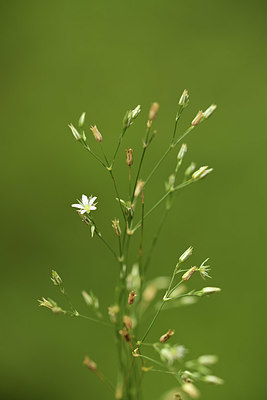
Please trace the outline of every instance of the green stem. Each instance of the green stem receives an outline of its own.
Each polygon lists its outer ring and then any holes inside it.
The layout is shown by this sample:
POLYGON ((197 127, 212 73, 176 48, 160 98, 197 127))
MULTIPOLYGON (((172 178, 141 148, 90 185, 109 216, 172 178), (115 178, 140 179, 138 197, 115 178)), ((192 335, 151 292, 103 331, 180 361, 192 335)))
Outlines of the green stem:
POLYGON ((106 166, 100 158, 90 149, 88 145, 84 143, 85 144, 83 144, 85 148, 99 163, 105 168, 106 168, 106 166))
POLYGON ((112 254, 118 262, 118 257, 114 250, 112 248, 108 243, 102 236, 98 231, 96 228, 95 232, 96 234, 102 241, 112 254))
POLYGON ((154 324, 159 314, 165 303, 163 300, 155 315, 147 329, 140 342, 142 345, 142 343, 146 338, 154 324))
POLYGON ((124 127, 118 141, 118 143, 115 151, 114 154, 111 166, 111 168, 114 164, 115 160, 117 156, 118 151, 120 147, 122 139, 127 129, 127 127, 124 127))

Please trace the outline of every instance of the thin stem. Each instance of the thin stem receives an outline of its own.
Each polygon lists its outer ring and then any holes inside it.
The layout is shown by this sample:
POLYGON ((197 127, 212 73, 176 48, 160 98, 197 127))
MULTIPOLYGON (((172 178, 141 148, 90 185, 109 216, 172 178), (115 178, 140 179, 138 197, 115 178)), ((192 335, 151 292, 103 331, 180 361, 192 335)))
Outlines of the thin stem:
POLYGON ((124 127, 118 141, 118 143, 115 151, 114 154, 111 166, 111 168, 114 164, 117 154, 121 144, 122 139, 127 129, 127 127, 124 127))
POLYGON ((109 323, 99 319, 94 318, 87 316, 81 314, 76 312, 76 313, 68 311, 65 313, 71 316, 80 317, 88 320, 94 322, 107 326, 113 328, 113 325, 109 323))
POLYGON ((105 169, 107 167, 99 157, 91 150, 87 144, 84 144, 85 149, 101 164, 105 169))
POLYGON ((159 224, 157 231, 154 236, 153 239, 146 261, 144 265, 144 273, 147 272, 148 267, 150 263, 152 257, 153 251, 155 247, 160 234, 162 228, 168 213, 168 209, 165 209, 159 224))
POLYGON ((165 303, 163 300, 155 315, 146 331, 142 339, 141 340, 141 345, 142 343, 146 338, 151 329, 155 322, 159 314, 165 303))
POLYGON ((165 365, 160 362, 156 360, 154 360, 154 359, 144 355, 138 355, 138 357, 145 359, 154 363, 164 368, 165 368, 165 365))
POLYGON ((138 171, 136 176, 135 183, 133 189, 132 197, 131 198, 131 202, 133 202, 134 196, 135 191, 140 174, 143 162, 145 156, 146 150, 148 146, 148 143, 147 143, 150 130, 150 128, 147 128, 146 134, 145 141, 143 145, 143 149, 141 157, 139 164, 138 171))
POLYGON ((124 211, 122 207, 122 205, 120 199, 121 199, 119 194, 117 186, 114 175, 113 174, 112 169, 108 169, 113 182, 114 187, 119 204, 123 217, 126 223, 126 219, 124 211))
POLYGON ((95 232, 96 234, 102 241, 112 254, 115 258, 117 262, 118 261, 118 257, 114 250, 112 248, 108 243, 97 230, 96 228, 95 232))
MULTIPOLYGON (((184 187, 185 187, 195 181, 191 180, 189 180, 177 186, 170 190, 154 205, 144 216, 144 218, 148 217, 167 197, 170 193, 174 192, 184 187)), ((135 227, 133 228, 133 232, 141 226, 141 221, 139 221, 135 227)))

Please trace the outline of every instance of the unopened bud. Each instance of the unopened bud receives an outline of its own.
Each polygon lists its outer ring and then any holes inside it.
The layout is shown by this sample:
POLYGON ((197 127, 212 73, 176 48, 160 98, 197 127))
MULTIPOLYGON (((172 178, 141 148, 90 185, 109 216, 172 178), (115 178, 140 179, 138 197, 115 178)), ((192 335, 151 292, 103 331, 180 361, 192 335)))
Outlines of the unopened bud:
POLYGON ((82 137, 80 134, 72 124, 70 124, 68 125, 71 130, 72 133, 74 137, 77 141, 79 141, 83 138, 82 137))
POLYGON ((123 323, 124 321, 125 327, 129 330, 131 330, 133 326, 132 319, 128 316, 125 315, 123 318, 123 323))
POLYGON ((141 111, 141 107, 139 104, 135 109, 131 111, 131 119, 135 119, 141 111))
POLYGON ((85 120, 86 113, 84 112, 83 112, 80 117, 78 122, 78 126, 81 127, 83 127, 85 120))
POLYGON ((189 95, 187 90, 185 89, 182 94, 182 96, 181 96, 178 104, 184 108, 188 105, 189 101, 189 95))
POLYGON ((187 271, 183 274, 182 279, 184 281, 185 281, 189 280, 194 273, 196 270, 197 272, 197 267, 193 266, 195 267, 192 267, 187 271))
POLYGON ((201 179, 203 178, 211 172, 214 170, 212 168, 208 169, 208 166, 203 166, 200 168, 192 174, 192 179, 196 180, 197 179, 201 179))
POLYGON ((220 385, 224 384, 224 380, 216 376, 211 375, 207 375, 203 377, 203 381, 209 383, 211 383, 215 384, 220 385))
POLYGON ((206 109, 203 113, 204 117, 206 118, 210 117, 213 112, 214 112, 217 107, 216 105, 212 104, 211 106, 206 109))
POLYGON ((51 279, 54 284, 54 285, 59 286, 62 284, 62 280, 56 271, 52 270, 52 274, 51 279))
POLYGON ((126 162, 129 167, 133 164, 133 152, 131 148, 127 148, 129 149, 126 149, 126 162))
POLYGON ((187 383, 189 382, 185 383, 184 383, 182 387, 182 390, 192 398, 195 399, 199 398, 200 394, 198 389, 191 383, 187 383))
POLYGON ((88 356, 86 356, 83 362, 83 364, 87 366, 91 371, 95 371, 97 370, 97 366, 95 362, 91 360, 88 356))
POLYGON ((186 144, 182 144, 182 145, 177 156, 177 160, 181 161, 184 157, 186 152, 187 152, 187 146, 186 144))
POLYGON ((192 162, 189 166, 185 171, 185 177, 191 176, 194 171, 196 167, 196 164, 192 162))
POLYGON ((150 109, 149 114, 148 120, 151 121, 153 121, 156 117, 159 110, 159 106, 160 107, 159 103, 155 102, 153 102, 150 109))
POLYGON ((140 194, 143 188, 145 182, 141 180, 140 179, 137 183, 136 189, 135 190, 134 197, 136 197, 137 198, 140 194))
POLYGON ((112 220, 112 226, 115 232, 116 236, 118 236, 118 238, 121 234, 121 230, 119 222, 119 220, 115 218, 116 219, 112 220))
POLYGON ((221 288, 213 287, 204 287, 203 289, 194 293, 194 295, 201 296, 213 294, 220 292, 221 292, 221 288))
POLYGON ((199 357, 198 357, 197 361, 201 364, 207 366, 213 365, 217 363, 218 361, 218 357, 215 355, 203 355, 199 357))
POLYGON ((98 129, 96 125, 92 126, 91 125, 90 130, 91 130, 93 134, 95 139, 99 142, 103 141, 102 140, 102 136, 98 129))
POLYGON ((185 261, 192 255, 193 251, 193 247, 191 246, 180 256, 179 261, 181 263, 185 261))
POLYGON ((161 343, 165 343, 168 339, 169 340, 172 335, 174 335, 175 331, 170 329, 165 333, 165 334, 160 337, 160 341, 161 343))
POLYGON ((133 304, 136 296, 135 291, 131 291, 129 294, 128 299, 128 304, 131 305, 133 304))
POLYGON ((64 309, 63 311, 59 306, 56 305, 58 304, 51 299, 47 299, 43 297, 42 300, 38 300, 39 304, 39 306, 41 306, 45 307, 49 309, 55 313, 57 314, 61 313, 65 313, 64 309))
POLYGON ((193 120, 191 124, 193 125, 191 126, 197 126, 204 116, 202 111, 199 111, 193 120))

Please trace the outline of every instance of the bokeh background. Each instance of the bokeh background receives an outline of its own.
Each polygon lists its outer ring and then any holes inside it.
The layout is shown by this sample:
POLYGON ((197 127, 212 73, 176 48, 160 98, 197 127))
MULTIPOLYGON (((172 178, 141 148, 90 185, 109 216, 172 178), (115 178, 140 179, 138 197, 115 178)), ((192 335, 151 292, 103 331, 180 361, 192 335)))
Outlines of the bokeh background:
MULTIPOLYGON (((124 148, 132 146, 136 161, 140 154, 148 109, 152 101, 157 101, 162 105, 155 126, 159 131, 145 163, 142 177, 146 176, 167 145, 173 124, 179 96, 185 87, 190 91, 191 99, 180 126, 180 133, 186 128, 197 111, 215 102, 218 106, 216 114, 189 137, 187 160, 214 167, 214 173, 203 182, 180 192, 163 232, 149 272, 149 278, 168 274, 179 254, 191 243, 195 248, 194 263, 210 257, 213 280, 209 284, 223 287, 222 294, 205 299, 194 306, 163 313, 150 340, 156 340, 158 333, 170 327, 176 328, 176 340, 190 349, 192 357, 205 353, 217 353, 221 360, 214 372, 225 379, 224 387, 201 386, 203 399, 221 399, 266 400, 265 366, 266 362, 266 268, 265 264, 266 228, 266 41, 266 2, 262 0, 216 1, 171 0, 123 1, 17 1, 0 2, 1 84, 2 179, 1 184, 2 265, 1 270, 1 372, 0 395, 4 400, 33 399, 110 399, 109 393, 82 364, 83 356, 88 353, 113 380, 117 363, 111 332, 83 320, 54 315, 47 310, 38 308, 37 299, 44 295, 64 303, 49 280, 51 268, 55 268, 63 278, 70 297, 79 310, 86 312, 80 293, 81 289, 92 290, 100 297, 103 310, 112 303, 117 270, 107 251, 97 239, 90 239, 88 231, 70 206, 82 193, 97 194, 99 202, 96 218, 107 238, 112 242, 111 219, 119 214, 109 178, 73 139, 66 125, 70 122, 76 123, 82 111, 87 111, 87 126, 96 122, 104 137, 103 144, 110 154, 114 149, 125 110, 142 104, 142 113, 128 132, 115 171, 126 196, 127 182, 124 148)), ((147 204, 153 204, 165 189, 163 183, 172 170, 176 154, 172 154, 152 180, 146 195, 147 204)), ((160 393, 175 386, 171 378, 148 373, 145 382, 144 399, 158 399, 160 393)), ((163 210, 159 208, 147 221, 145 240, 147 246, 163 210)), ((195 277, 194 286, 202 288, 203 282, 195 277)), ((132 252, 131 261, 136 261, 132 252)))

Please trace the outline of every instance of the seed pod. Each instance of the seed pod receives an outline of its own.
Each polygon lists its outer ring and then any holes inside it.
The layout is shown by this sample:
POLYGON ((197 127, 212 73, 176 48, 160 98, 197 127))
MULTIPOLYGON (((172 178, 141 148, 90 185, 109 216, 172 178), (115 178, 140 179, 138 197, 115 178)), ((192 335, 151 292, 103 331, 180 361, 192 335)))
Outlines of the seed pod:
POLYGON ((192 267, 187 271, 183 274, 182 279, 184 281, 185 281, 189 280, 192 275, 193 275, 196 270, 197 272, 197 267, 193 266, 195 267, 192 267))
POLYGON ((129 167, 133 164, 133 152, 131 148, 127 148, 129 149, 126 149, 126 162, 129 167))
POLYGON ((161 343, 165 343, 168 339, 169 340, 172 335, 174 335, 175 331, 170 329, 165 333, 165 334, 160 337, 160 341, 161 343))
POLYGON ((133 304, 136 296, 135 291, 131 291, 129 294, 128 300, 128 304, 131 305, 133 304))
POLYGON ((90 130, 91 130, 93 134, 95 139, 99 142, 103 141, 102 140, 102 136, 98 129, 96 125, 92 126, 91 125, 90 130))
POLYGON ((125 327, 129 330, 131 330, 133 325, 132 323, 132 319, 128 316, 125 315, 123 318, 123 323, 124 321, 125 327))

